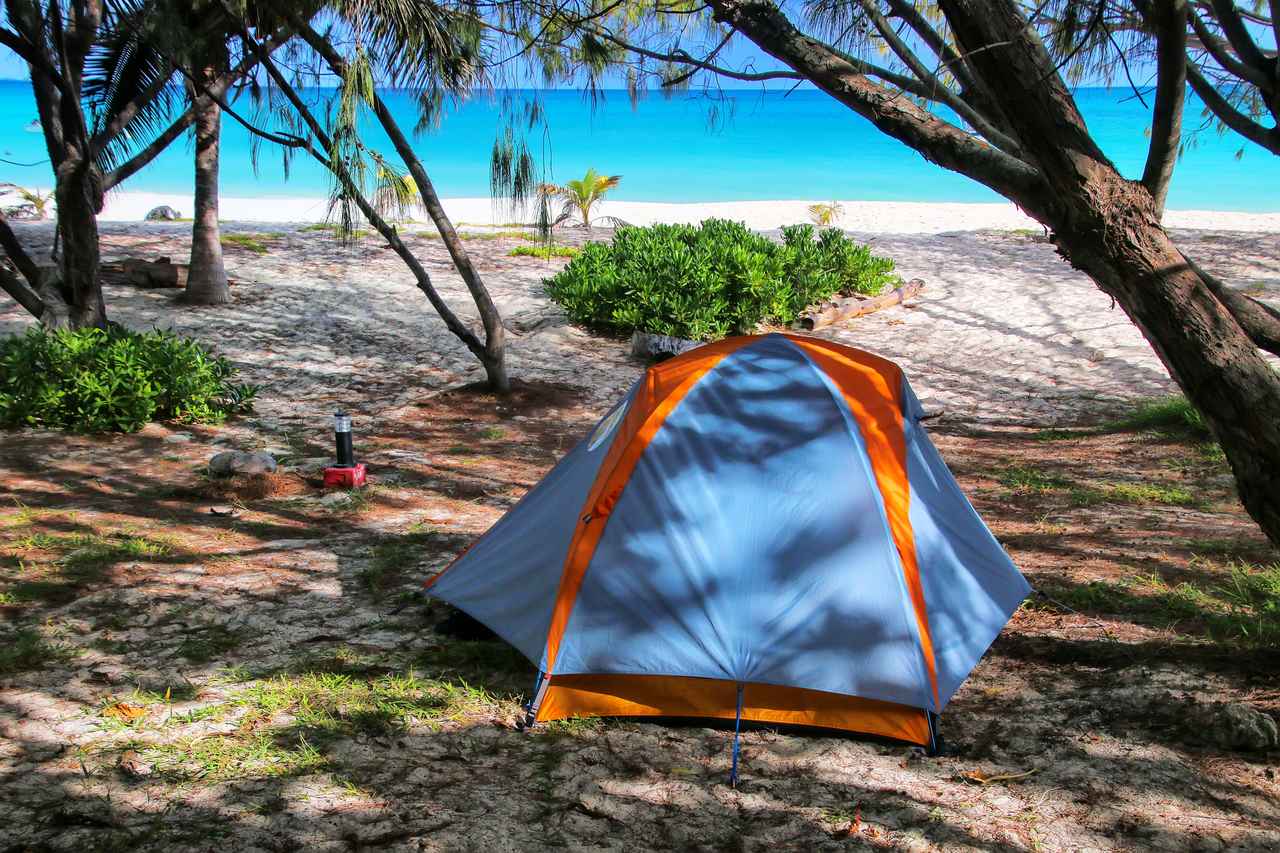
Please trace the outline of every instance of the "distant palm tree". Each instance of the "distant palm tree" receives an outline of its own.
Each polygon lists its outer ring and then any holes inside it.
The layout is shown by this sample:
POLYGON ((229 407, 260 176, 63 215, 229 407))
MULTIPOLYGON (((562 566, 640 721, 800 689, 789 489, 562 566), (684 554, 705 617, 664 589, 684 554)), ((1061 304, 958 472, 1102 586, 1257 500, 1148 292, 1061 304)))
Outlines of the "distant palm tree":
POLYGON ((833 201, 829 203, 818 203, 808 206, 808 212, 811 220, 818 226, 832 226, 844 215, 844 208, 839 202, 833 201))
MULTIPOLYGON (((539 193, 546 199, 560 199, 563 203, 562 210, 555 220, 556 225, 571 217, 576 212, 581 218, 583 227, 590 228, 593 221, 591 214, 593 208, 607 193, 618 185, 622 176, 607 176, 597 173, 593 168, 589 168, 582 180, 572 180, 563 185, 543 184, 539 187, 539 193)), ((607 218, 611 222, 616 223, 617 219, 607 218)))
POLYGON ((10 192, 20 197, 25 205, 30 208, 30 218, 37 220, 43 220, 47 218, 49 213, 49 206, 54 197, 54 192, 42 193, 37 189, 31 190, 12 184, 0 184, 0 192, 10 192))

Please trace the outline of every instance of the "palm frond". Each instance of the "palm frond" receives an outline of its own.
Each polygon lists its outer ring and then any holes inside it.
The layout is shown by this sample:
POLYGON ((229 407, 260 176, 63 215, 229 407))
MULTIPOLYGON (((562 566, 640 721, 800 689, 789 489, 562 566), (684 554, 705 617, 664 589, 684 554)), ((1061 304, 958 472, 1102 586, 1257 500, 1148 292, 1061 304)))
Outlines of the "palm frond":
POLYGON ((149 92, 159 90, 99 151, 98 166, 106 171, 123 161, 137 148, 147 143, 176 117, 175 109, 181 92, 176 80, 175 69, 148 34, 157 10, 154 0, 121 0, 109 5, 99 37, 86 60, 82 91, 90 112, 90 131, 95 136, 101 135, 124 108, 149 92))

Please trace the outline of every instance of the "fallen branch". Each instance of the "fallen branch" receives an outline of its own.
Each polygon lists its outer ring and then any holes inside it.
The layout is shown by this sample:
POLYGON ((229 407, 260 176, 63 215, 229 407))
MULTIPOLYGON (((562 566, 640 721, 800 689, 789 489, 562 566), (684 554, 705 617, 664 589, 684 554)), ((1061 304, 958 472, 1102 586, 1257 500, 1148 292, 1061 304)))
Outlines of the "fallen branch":
POLYGON ((889 292, 870 299, 855 296, 836 300, 817 310, 802 316, 794 323, 795 328, 809 331, 818 329, 874 312, 903 302, 908 298, 918 295, 924 288, 924 282, 918 278, 913 280, 889 292))

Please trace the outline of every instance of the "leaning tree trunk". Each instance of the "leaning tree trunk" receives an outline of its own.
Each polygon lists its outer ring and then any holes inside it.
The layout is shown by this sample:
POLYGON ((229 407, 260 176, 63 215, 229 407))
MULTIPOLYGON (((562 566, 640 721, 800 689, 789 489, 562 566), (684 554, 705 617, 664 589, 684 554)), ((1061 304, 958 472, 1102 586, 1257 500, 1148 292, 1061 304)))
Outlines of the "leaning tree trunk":
POLYGON ((1091 182, 1097 187, 1108 186, 1109 205, 1052 223, 1056 242, 1072 265, 1089 274, 1105 293, 1112 296, 1146 337, 1174 379, 1208 424, 1230 462, 1242 504, 1272 541, 1280 542, 1280 376, 1266 361, 1257 346, 1175 246, 1159 223, 1155 201, 1145 189, 1113 173, 1100 175, 1091 182))
POLYGON ((1010 124, 1044 176, 1041 188, 1014 199, 1054 232, 1054 239, 1065 257, 1117 301, 1155 350, 1173 378, 1207 422, 1231 465, 1242 504, 1270 539, 1280 545, 1280 376, 1266 361, 1255 342, 1214 292, 1209 282, 1180 253, 1160 224, 1159 202, 1142 183, 1126 180, 1098 146, 1042 43, 1032 33, 1016 0, 939 0, 959 44, 997 95, 1017 108, 1009 111, 1010 124))
POLYGON ((57 227, 63 243, 55 276, 45 275, 39 286, 39 293, 47 308, 40 321, 46 325, 79 328, 94 326, 106 328, 107 319, 99 275, 100 260, 97 215, 101 210, 103 199, 101 175, 94 164, 74 153, 57 166, 56 175, 57 227))
MULTIPOLYGON (((196 304, 223 304, 232 300, 224 264, 219 227, 219 173, 221 108, 215 100, 207 95, 197 95, 193 94, 195 141, 195 189, 190 268, 185 294, 185 301, 196 304)), ((218 74, 215 68, 206 68, 200 75, 200 91, 206 91, 218 74)))

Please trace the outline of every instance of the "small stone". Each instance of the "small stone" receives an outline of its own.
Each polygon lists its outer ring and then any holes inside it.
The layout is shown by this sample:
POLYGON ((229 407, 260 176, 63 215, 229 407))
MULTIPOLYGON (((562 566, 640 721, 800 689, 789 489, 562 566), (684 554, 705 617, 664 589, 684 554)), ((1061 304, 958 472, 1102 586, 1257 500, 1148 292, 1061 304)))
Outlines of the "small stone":
POLYGON ((192 441, 194 437, 191 433, 174 433, 164 437, 163 441, 167 443, 186 443, 192 441))
POLYGON ((1188 716, 1188 730, 1199 739, 1225 749, 1248 751, 1262 751, 1275 748, 1280 742, 1280 732, 1274 719, 1242 703, 1214 703, 1200 706, 1188 716))
POLYGON ((170 206, 162 205, 151 209, 145 216, 145 220, 150 221, 175 221, 181 218, 180 212, 170 206))
POLYGON ((274 473, 278 467, 274 457, 265 452, 223 451, 214 455, 210 460, 208 467, 210 473, 215 476, 230 476, 236 474, 261 474, 274 473))

